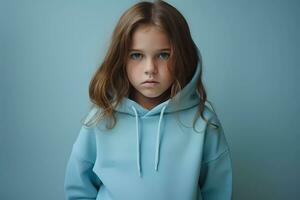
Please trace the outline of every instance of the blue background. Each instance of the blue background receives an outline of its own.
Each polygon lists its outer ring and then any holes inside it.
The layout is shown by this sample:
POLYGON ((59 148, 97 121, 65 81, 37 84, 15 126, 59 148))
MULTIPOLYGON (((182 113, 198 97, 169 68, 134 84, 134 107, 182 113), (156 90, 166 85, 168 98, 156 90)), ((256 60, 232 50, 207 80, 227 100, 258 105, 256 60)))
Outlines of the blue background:
MULTIPOLYGON (((101 1, 91 0, 87 1, 35 0, 0 0, 1 39, 0 50, 0 114, 0 199, 10 200, 15 199, 42 200, 64 199, 63 187, 65 168, 72 146, 81 125, 80 121, 89 109, 88 87, 91 76, 102 60, 108 46, 112 31, 122 12, 138 1, 101 1)), ((300 2, 295 0, 214 0, 186 1, 173 0, 169 2, 184 15, 189 23, 193 38, 201 50, 203 61, 204 82, 208 93, 208 99, 212 101, 223 126, 231 149, 233 162, 234 199, 251 200, 276 200, 300 198, 299 184, 300 174, 299 116, 300 110, 299 76, 300 38, 300 2)))

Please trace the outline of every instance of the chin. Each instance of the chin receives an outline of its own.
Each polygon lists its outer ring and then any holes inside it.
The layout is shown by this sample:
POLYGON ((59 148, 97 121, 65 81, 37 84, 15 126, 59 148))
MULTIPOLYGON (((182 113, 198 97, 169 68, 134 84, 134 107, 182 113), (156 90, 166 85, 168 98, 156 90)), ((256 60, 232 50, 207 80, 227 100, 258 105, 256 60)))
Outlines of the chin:
POLYGON ((148 98, 156 98, 162 95, 162 93, 142 93, 143 95, 144 96, 148 98))

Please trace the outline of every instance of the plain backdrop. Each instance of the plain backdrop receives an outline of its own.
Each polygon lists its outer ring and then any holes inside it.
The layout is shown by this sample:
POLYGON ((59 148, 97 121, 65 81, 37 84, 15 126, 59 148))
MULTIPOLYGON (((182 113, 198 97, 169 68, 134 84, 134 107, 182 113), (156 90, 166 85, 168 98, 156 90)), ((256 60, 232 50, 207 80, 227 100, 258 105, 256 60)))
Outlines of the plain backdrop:
MULTIPOLYGON (((81 125, 80 121, 87 113, 90 103, 88 95, 88 87, 91 76, 102 60, 108 46, 112 31, 123 11, 138 1, 128 0, 97 1, 61 0, 0 0, 0 65, 0 179, 0 199, 7 200, 21 199, 26 200, 42 200, 64 199, 63 184, 66 164, 81 125)), ((169 0, 186 18, 190 26, 193 38, 202 53, 204 82, 207 90, 208 98, 213 104, 222 124, 231 149, 233 162, 233 192, 235 200, 265 200, 300 199, 299 183, 300 177, 300 158, 299 130, 300 98, 299 90, 300 80, 299 60, 300 40, 300 1, 294 0, 184 0, 169 0)))

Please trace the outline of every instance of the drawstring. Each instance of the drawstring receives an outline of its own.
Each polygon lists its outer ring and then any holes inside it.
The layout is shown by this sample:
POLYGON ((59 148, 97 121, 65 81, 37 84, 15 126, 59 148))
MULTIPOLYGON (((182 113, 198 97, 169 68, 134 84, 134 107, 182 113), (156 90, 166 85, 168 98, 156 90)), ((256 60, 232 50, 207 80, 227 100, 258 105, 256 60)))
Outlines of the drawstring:
MULTIPOLYGON (((161 128, 161 123, 165 109, 166 109, 167 105, 165 105, 162 109, 159 120, 157 132, 156 148, 155 157, 155 171, 158 171, 159 158, 160 154, 160 138, 161 132, 160 134, 161 128)), ((139 125, 139 119, 138 114, 135 107, 133 106, 130 107, 134 110, 136 121, 136 125, 137 143, 137 164, 138 172, 140 177, 142 176, 141 169, 140 152, 140 142, 139 125)))
POLYGON ((139 133, 138 118, 138 114, 134 106, 132 106, 133 111, 134 109, 136 120, 136 126, 137 142, 137 166, 139 174, 140 178, 141 177, 141 173, 140 160, 140 138, 139 133))
POLYGON ((160 151, 160 131, 161 123, 164 112, 165 108, 166 110, 166 105, 165 105, 162 110, 160 114, 159 124, 158 126, 157 135, 156 148, 155 163, 155 169, 157 172, 158 168, 159 159, 160 151))

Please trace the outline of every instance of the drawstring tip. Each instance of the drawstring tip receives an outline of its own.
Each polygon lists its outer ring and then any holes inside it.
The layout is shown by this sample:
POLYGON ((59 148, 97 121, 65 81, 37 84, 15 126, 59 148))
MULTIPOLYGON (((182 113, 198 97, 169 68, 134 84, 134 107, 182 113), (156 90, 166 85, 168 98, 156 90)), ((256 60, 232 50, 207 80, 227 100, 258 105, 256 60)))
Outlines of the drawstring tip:
POLYGON ((158 171, 158 165, 156 163, 155 167, 155 171, 158 171))

